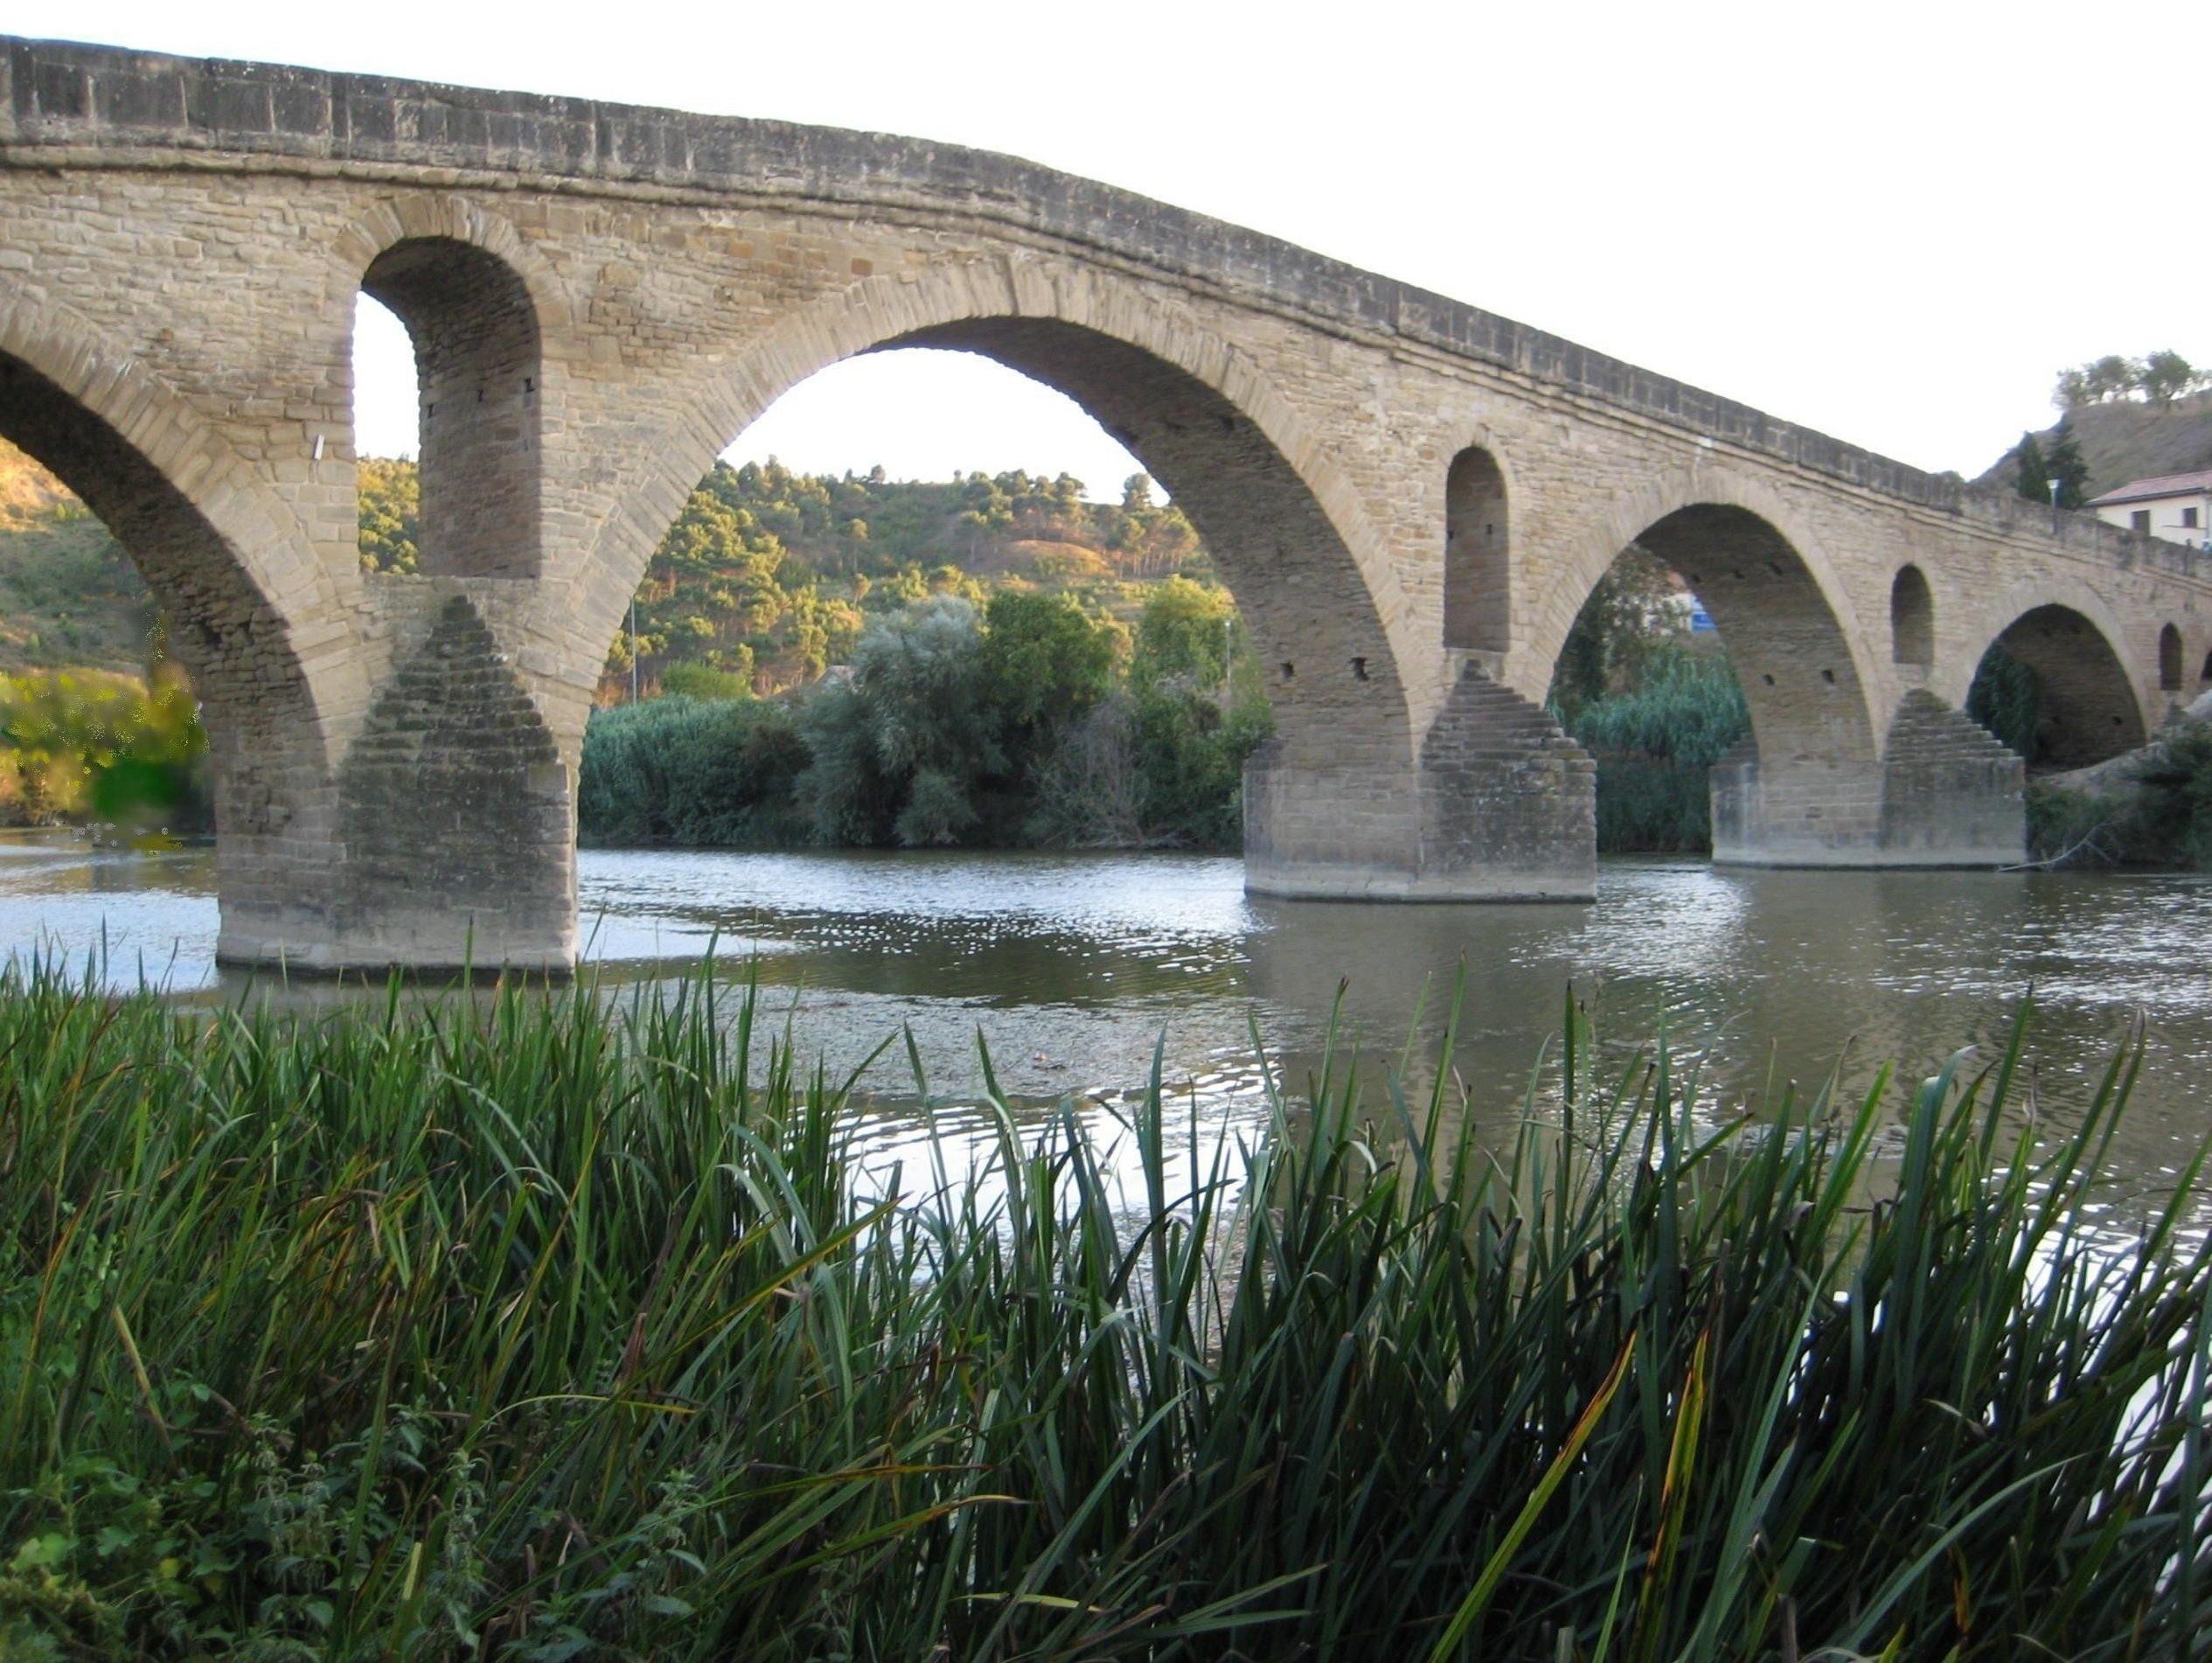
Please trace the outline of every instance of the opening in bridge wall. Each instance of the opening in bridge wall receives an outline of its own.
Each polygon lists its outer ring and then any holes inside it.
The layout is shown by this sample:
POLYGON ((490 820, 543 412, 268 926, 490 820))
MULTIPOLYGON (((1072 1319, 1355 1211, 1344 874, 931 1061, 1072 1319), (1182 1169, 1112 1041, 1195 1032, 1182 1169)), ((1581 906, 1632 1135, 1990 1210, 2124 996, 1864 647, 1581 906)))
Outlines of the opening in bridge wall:
POLYGON ((1934 651, 1934 628, 1932 596, 1926 578, 1916 566, 1908 565, 1898 572, 1893 584, 1891 600, 1892 656, 1895 663, 1923 667, 1932 665, 1934 651))
POLYGON ((399 243, 379 256, 362 277, 361 292, 397 316, 413 344, 417 389, 420 504, 419 567, 425 574, 482 577, 533 577, 541 558, 539 466, 542 398, 540 337, 535 310, 518 275, 492 254, 458 240, 429 237, 399 243))
MULTIPOLYGON (((187 665, 212 676, 219 692, 247 658, 230 637, 230 560, 219 540, 169 484, 106 426, 29 366, 0 355, 0 553, 4 553, 7 639, 0 650, 0 710, 15 733, 38 738, 0 755, 0 804, 29 824, 107 824, 129 832, 206 832, 215 829, 214 783, 206 727, 187 665)), ((234 742, 252 715, 232 700, 219 726, 234 742)))
POLYGON ((1503 474, 1489 451, 1471 446, 1456 456, 1447 475, 1444 580, 1444 639, 1446 646, 1504 652, 1510 645, 1510 594, 1507 498, 1503 474))
POLYGON ((582 759, 578 814, 587 838, 890 845, 1237 847, 1245 825, 1237 784, 1256 749, 1308 733, 1337 753, 1358 745, 1361 719, 1402 755, 1402 705, 1387 641, 1342 602, 1354 574, 1306 489, 1254 421, 1208 386, 1130 345, 1067 324, 984 319, 822 368, 757 416, 689 493, 617 617, 582 759), (664 741, 663 805, 628 764, 664 741), (936 402, 899 397, 901 370, 940 388, 936 402), (1008 431, 994 405, 1028 418, 1008 431), (1273 622, 1264 657, 1253 640, 1273 622))
POLYGON ((2034 609, 2011 623, 1984 654, 1967 698, 1966 713, 2027 760, 2031 769, 2061 770, 2090 765, 2145 743, 2146 731, 2135 694, 2119 656, 2095 623, 2070 608, 2052 604, 2034 609))
POLYGON ((1548 701, 1570 732, 1597 760, 1597 838, 1602 852, 1705 852, 1712 847, 1708 770, 1749 734, 1744 692, 1711 616, 1681 574, 1639 544, 1631 544, 1599 581, 1582 606, 1557 659, 1548 701))
POLYGON ((2169 623, 2161 629, 2159 645, 2160 685, 2162 691, 2174 692, 2183 686, 2183 650, 2181 634, 2176 627, 2169 623))

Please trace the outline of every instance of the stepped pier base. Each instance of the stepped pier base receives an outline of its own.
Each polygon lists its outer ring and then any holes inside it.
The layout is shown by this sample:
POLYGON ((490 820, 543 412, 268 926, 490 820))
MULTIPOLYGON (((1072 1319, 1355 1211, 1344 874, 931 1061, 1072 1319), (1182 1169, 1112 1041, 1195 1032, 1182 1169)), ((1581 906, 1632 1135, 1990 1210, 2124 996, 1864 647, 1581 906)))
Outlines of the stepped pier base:
POLYGON ((1470 664, 1422 745, 1419 768, 1351 769, 1288 763, 1276 741, 1254 755, 1245 775, 1247 888, 1253 893, 1288 897, 1444 901, 1589 901, 1595 895, 1595 765, 1545 712, 1470 664))
POLYGON ((1809 867, 2000 867, 2025 859, 2024 762, 1970 719, 1923 690, 1914 689, 1900 702, 1882 761, 1794 758, 1770 768, 1749 736, 1710 771, 1714 857, 1716 864, 1809 867))

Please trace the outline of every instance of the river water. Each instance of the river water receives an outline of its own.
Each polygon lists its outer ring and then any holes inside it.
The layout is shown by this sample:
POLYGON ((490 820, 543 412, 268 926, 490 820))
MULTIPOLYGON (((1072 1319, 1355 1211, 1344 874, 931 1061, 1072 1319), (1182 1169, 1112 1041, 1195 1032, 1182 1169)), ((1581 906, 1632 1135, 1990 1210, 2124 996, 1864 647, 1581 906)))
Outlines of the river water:
MULTIPOLYGON (((1070 1096, 1105 1129, 1161 1054, 1164 1080, 1204 1124, 1235 1130, 1263 1112, 1255 1026, 1271 1065, 1295 1088, 1315 1065, 1342 987, 1340 1033, 1378 1086, 1422 1011, 1411 1071, 1422 1089, 1457 978, 1465 977, 1456 1064, 1476 1126, 1496 1138, 1514 1117, 1569 989, 1590 1005, 1611 1068, 1664 1034, 1678 1056, 1701 1060, 1709 1113, 1755 1102, 1784 1078, 1815 1083, 1834 1072, 1862 1091, 1884 1061, 1915 1082, 1965 1047, 1971 1064, 1993 1056, 2032 985, 2036 1110, 2057 1124, 2077 1114, 2136 1022, 2145 1036, 2143 1074, 2114 1154, 2121 1172, 2154 1193, 2212 1131, 2212 880, 2140 875, 1757 872, 1673 860, 1606 861, 1594 905, 1394 906, 1281 901, 1245 895, 1234 858, 584 851, 579 880, 590 958, 615 988, 664 978, 713 946, 725 976, 758 981, 765 1007, 833 1077, 859 1069, 877 1147, 904 1155, 916 1145, 915 1089, 903 1037, 861 1068, 884 1040, 911 1033, 945 1126, 977 1131, 980 1035, 1004 1091, 1032 1115, 1070 1096)), ((67 832, 0 837, 0 943, 95 968, 114 986, 150 982, 183 998, 332 997, 217 969, 212 850, 97 850, 67 832)))

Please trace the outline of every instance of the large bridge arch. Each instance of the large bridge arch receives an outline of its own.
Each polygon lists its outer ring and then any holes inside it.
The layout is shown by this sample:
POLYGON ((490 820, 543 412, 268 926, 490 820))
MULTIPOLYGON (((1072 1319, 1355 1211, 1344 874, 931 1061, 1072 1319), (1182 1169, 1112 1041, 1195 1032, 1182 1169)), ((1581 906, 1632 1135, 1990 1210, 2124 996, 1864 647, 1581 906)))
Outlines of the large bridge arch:
POLYGON ((577 571, 550 575, 575 580, 577 630, 605 652, 656 545, 715 456, 790 387, 831 365, 872 351, 915 345, 977 352, 1065 393, 1105 426, 1165 484, 1213 548, 1268 665, 1283 746, 1295 756, 1325 750, 1331 762, 1405 766, 1412 755, 1410 676, 1399 637, 1409 615, 1386 542, 1328 450, 1254 362, 1181 309, 1161 304, 1133 283, 1075 266, 999 261, 937 265, 916 280, 866 277, 733 349, 691 410, 613 496, 608 518, 577 571))
POLYGON ((172 647, 214 708, 282 706, 295 723, 286 732, 327 764, 330 708, 358 702, 366 679, 343 633, 345 598, 319 560, 300 519, 189 401, 146 365, 57 303, 35 300, 0 280, 0 433, 55 474, 101 518, 130 555, 172 623, 172 647))
POLYGON ((366 677, 343 604, 298 519, 172 387, 58 307, 41 307, 0 285, 0 433, 52 472, 99 517, 139 569, 170 621, 169 644, 191 676, 207 722, 214 790, 222 956, 255 960, 302 939, 328 939, 332 855, 329 780, 337 719, 357 715, 366 677))

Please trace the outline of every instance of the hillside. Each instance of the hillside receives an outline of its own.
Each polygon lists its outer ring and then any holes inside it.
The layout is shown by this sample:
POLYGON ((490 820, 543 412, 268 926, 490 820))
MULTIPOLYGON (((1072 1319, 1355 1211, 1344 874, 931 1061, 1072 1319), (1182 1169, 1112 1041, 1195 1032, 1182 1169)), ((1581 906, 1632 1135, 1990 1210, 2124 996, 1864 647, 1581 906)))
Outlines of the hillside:
POLYGON ((103 525, 42 467, 0 440, 0 673, 34 668, 91 667, 134 674, 143 671, 156 613, 139 574, 103 525))
MULTIPOLYGON (((2070 413, 2070 422, 2090 473, 2089 495, 2099 495, 2139 478, 2212 469, 2212 391, 2178 400, 2166 409, 2136 400, 2114 400, 2085 406, 2070 413)), ((2008 449, 1974 483, 2011 488, 2014 483, 2013 451, 2008 449)), ((2055 422, 2037 436, 2047 454, 2058 426, 2055 422)))
MULTIPOLYGON (((845 662, 871 615, 892 612, 934 595, 957 594, 978 603, 1007 589, 1066 595, 1090 616, 1128 628, 1158 583, 1176 575, 1211 584, 1211 560, 1180 510, 1156 501, 1144 476, 1128 481, 1119 504, 1090 503, 1075 478, 1012 472, 942 482, 891 481, 884 474, 798 475, 773 461, 734 467, 719 462, 698 486, 653 557, 636 595, 640 690, 783 692, 816 678, 829 665, 845 662)), ((363 560, 373 568, 414 570, 419 485, 412 463, 373 461, 363 463, 360 519, 363 560)), ((603 703, 626 698, 631 665, 627 633, 614 642, 602 681, 603 703)))
MULTIPOLYGON (((771 692, 803 684, 848 656, 868 617, 944 592, 980 601, 1005 588, 1068 595, 1091 615, 1130 625, 1152 588, 1170 575, 1211 580, 1205 548, 1179 509, 1152 500, 1149 481, 1131 481, 1118 504, 1086 502, 1079 482, 1015 472, 945 482, 893 482, 882 477, 797 475, 773 462, 734 468, 720 463, 702 481, 653 558, 637 594, 641 686, 650 692, 679 668, 771 692)), ((51 475, 20 451, 0 442, 0 671, 83 666, 134 673, 143 670, 155 610, 143 580, 106 528, 51 475)), ((373 568, 414 570, 420 499, 414 463, 365 458, 361 467, 360 543, 363 563, 373 568)), ((605 683, 609 699, 628 692, 629 643, 615 642, 605 683)))

